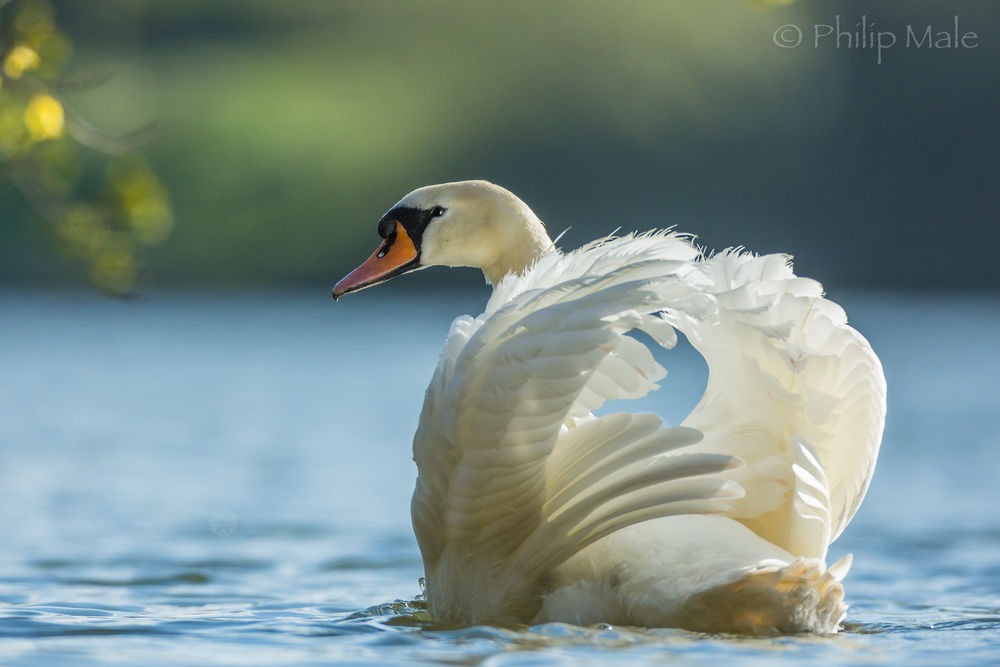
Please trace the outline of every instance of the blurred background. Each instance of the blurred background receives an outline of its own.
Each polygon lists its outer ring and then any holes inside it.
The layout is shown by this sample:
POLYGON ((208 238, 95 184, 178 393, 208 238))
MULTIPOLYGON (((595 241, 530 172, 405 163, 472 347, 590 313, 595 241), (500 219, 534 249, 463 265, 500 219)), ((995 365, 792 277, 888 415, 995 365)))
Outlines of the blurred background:
MULTIPOLYGON (((360 261, 376 240, 373 223, 402 195, 421 184, 482 177, 506 186, 527 201, 570 248, 611 230, 675 226, 715 249, 741 244, 759 252, 792 252, 801 270, 833 286, 939 289, 1000 287, 1000 264, 992 260, 1000 235, 996 206, 1000 174, 1000 56, 995 38, 1000 12, 992 3, 881 2, 876 13, 866 2, 821 3, 573 2, 401 2, 300 0, 294 3, 100 0, 92 2, 12 2, 3 11, 5 42, 33 44, 41 63, 23 76, 41 78, 76 122, 57 138, 18 125, 28 99, 10 68, 4 77, 0 146, 8 163, 29 150, 48 197, 82 194, 125 207, 110 236, 102 237, 93 204, 41 225, 37 209, 9 187, 0 188, 0 280, 7 284, 72 285, 88 274, 114 289, 132 282, 155 287, 326 285, 360 261), (951 32, 957 14, 960 34, 976 32, 975 48, 906 48, 906 28, 951 32), (842 18, 842 29, 856 36, 867 12, 861 47, 824 39, 814 48, 814 27, 842 18), (73 150, 74 134, 115 153, 137 146, 145 161, 100 159, 92 150, 73 150), (776 30, 789 23, 804 33, 799 48, 778 48, 776 30), (899 38, 877 64, 871 33, 885 30, 899 38), (28 150, 13 137, 20 132, 33 140, 28 150), (137 132, 121 146, 105 140, 137 132)), ((438 270, 415 280, 471 282, 438 270)))
MULTIPOLYGON (((598 648, 644 645, 699 661, 753 660, 773 665, 775 644, 553 629, 420 632, 417 578, 423 574, 407 513, 414 472, 408 447, 450 318, 480 311, 489 292, 477 270, 430 269, 332 304, 330 287, 373 251, 378 217, 413 187, 450 180, 488 178, 521 195, 568 250, 612 231, 676 226, 712 250, 733 246, 795 255, 797 273, 819 279, 881 356, 889 384, 889 417, 878 468, 866 502, 830 556, 854 552, 846 640, 787 640, 779 650, 796 662, 995 662, 1000 651, 1000 493, 994 479, 1000 464, 1000 295, 998 193, 1000 189, 1000 4, 978 1, 598 1, 176 0, 0 0, 0 633, 0 663, 269 664, 343 659, 381 664, 442 660, 465 665, 541 649, 575 664, 603 664, 598 648), (814 40, 839 18, 845 37, 814 40), (881 52, 870 44, 882 30, 897 40, 881 52), (906 44, 908 26, 923 45, 906 44)), ((678 422, 699 399, 708 374, 699 356, 684 343, 656 356, 671 372, 662 389, 635 406, 678 422)))

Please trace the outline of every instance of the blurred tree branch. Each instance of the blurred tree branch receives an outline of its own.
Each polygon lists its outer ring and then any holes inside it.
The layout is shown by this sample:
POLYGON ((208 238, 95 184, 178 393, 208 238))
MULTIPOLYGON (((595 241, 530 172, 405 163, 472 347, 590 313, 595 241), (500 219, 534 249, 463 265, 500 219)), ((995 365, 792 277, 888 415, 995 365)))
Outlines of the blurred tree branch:
POLYGON ((0 178, 19 193, 46 228, 55 250, 83 264, 92 283, 106 291, 122 295, 132 290, 140 270, 140 248, 163 241, 168 235, 174 219, 165 188, 144 159, 135 150, 155 136, 157 125, 153 122, 123 136, 113 136, 92 125, 66 104, 63 95, 96 87, 109 78, 108 73, 68 77, 61 74, 73 48, 70 39, 56 27, 53 7, 45 0, 0 0, 0 178), (86 193, 81 183, 83 148, 104 154, 104 173, 99 186, 86 193))

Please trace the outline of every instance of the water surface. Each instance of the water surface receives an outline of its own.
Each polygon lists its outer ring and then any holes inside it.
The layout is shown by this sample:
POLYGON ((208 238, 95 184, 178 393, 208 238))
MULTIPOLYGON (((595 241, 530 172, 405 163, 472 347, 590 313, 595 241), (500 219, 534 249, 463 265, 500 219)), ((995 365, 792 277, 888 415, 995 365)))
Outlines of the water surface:
MULTIPOLYGON (((707 636, 682 631, 548 625, 530 628, 441 630, 425 624, 419 600, 420 559, 409 527, 408 505, 414 473, 409 447, 424 391, 452 316, 481 308, 483 294, 417 294, 387 287, 332 305, 326 291, 206 296, 155 294, 122 303, 83 293, 4 292, 0 302, 0 664, 315 664, 338 661, 360 664, 579 664, 688 662, 981 664, 1000 660, 1000 381, 1000 297, 834 294, 882 356, 890 386, 889 419, 882 455, 867 501, 832 551, 831 559, 853 551, 856 563, 846 582, 849 611, 845 632, 837 636, 764 639, 707 636)), ((694 405, 705 382, 704 366, 688 347, 660 356, 671 373, 660 392, 641 403, 676 422, 694 405)))

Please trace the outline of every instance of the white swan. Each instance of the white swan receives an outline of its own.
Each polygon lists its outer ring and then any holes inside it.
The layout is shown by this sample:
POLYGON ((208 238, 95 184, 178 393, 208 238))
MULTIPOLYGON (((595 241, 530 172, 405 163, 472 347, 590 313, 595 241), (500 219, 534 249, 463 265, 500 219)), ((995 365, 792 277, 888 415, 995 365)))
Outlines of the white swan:
POLYGON ((495 290, 482 315, 455 319, 427 394, 412 447, 418 472, 411 516, 425 566, 429 607, 435 619, 453 623, 609 623, 751 633, 835 632, 845 613, 841 580, 851 564, 848 557, 827 568, 826 551, 856 512, 871 478, 884 425, 885 383, 880 363, 865 339, 847 324, 842 308, 823 298, 820 283, 793 275, 787 255, 756 256, 733 249, 707 258, 682 235, 661 231, 601 239, 568 254, 556 250, 539 218, 514 194, 483 180, 428 186, 408 194, 381 219, 377 229, 384 240, 374 255, 335 286, 334 298, 428 265, 480 267, 495 290), (709 365, 706 394, 680 427, 667 427, 651 414, 592 414, 607 400, 644 396, 666 373, 643 343, 627 333, 639 329, 668 349, 676 342, 675 329, 683 332, 709 365))

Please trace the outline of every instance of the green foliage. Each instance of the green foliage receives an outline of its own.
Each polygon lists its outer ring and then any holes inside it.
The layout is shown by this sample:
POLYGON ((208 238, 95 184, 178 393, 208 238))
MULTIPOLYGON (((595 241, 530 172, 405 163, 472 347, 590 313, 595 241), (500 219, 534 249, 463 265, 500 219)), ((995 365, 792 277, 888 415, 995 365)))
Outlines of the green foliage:
POLYGON ((85 80, 75 81, 62 75, 72 50, 70 39, 57 27, 52 6, 44 0, 25 0, 0 6, 0 177, 21 194, 34 213, 32 219, 44 221, 48 235, 59 252, 83 264, 92 283, 111 293, 126 293, 134 286, 140 266, 139 248, 164 241, 174 220, 165 189, 144 159, 132 151, 135 142, 104 135, 73 112, 63 99, 66 91, 93 85, 85 80), (104 175, 95 186, 82 182, 82 167, 87 147, 105 155, 104 175))
MULTIPOLYGON (((808 26, 833 20, 828 3, 775 0, 630 0, 536 0, 400 2, 396 0, 52 0, 61 29, 73 37, 72 71, 91 73, 89 82, 65 75, 68 40, 61 61, 39 44, 39 68, 5 80, 0 99, 29 80, 42 81, 64 112, 64 136, 30 143, 40 158, 29 173, 45 183, 43 202, 87 203, 62 236, 55 220, 45 226, 58 247, 94 266, 89 254, 107 248, 109 266, 134 275, 141 255, 145 277, 159 285, 231 286, 332 283, 372 251, 377 217, 404 193, 422 184, 465 178, 489 178, 521 194, 556 234, 571 226, 562 244, 569 248, 612 230, 672 226, 696 232, 709 248, 743 243, 759 252, 792 251, 805 272, 852 284, 939 283, 948 279, 922 269, 941 221, 962 221, 967 246, 986 253, 996 168, 997 46, 951 53, 897 49, 885 66, 877 66, 869 49, 812 48, 808 26), (167 184, 170 205, 132 207, 148 215, 135 231, 120 206, 125 198, 107 183, 123 133, 130 144, 150 135, 128 131, 158 118, 157 138, 130 167, 145 169, 147 185, 132 188, 155 198, 167 184), (808 34, 800 48, 779 48, 774 31, 787 24, 797 25, 808 34)), ((65 269, 31 233, 41 228, 6 188, 0 187, 0 282, 65 283, 65 269)), ((948 26, 954 10, 900 0, 879 3, 879 25, 899 31, 908 23, 948 26)), ((966 3, 961 22, 985 35, 1000 23, 1000 12, 988 3, 966 3)), ((31 95, 21 92, 0 122, 3 137, 29 137, 24 114, 31 95)), ((954 263, 943 269, 958 281, 963 264, 1000 279, 987 257, 983 261, 954 263)), ((17 41, 6 36, 21 1, 0 11, 6 50, 17 41)), ((410 280, 456 281, 454 274, 430 271, 410 280)), ((38 120, 55 117, 39 105, 38 120)))
MULTIPOLYGON (((822 105, 822 97, 789 111, 781 93, 803 75, 799 66, 813 55, 775 60, 766 74, 744 53, 776 50, 745 27, 749 20, 770 26, 739 2, 722 12, 647 0, 623 9, 612 3, 535 2, 473 3, 457 0, 428 4, 364 1, 274 3, 269 0, 148 2, 125 0, 59 3, 60 15, 77 43, 73 66, 89 72, 115 71, 114 77, 91 89, 51 93, 64 107, 69 135, 80 113, 118 134, 152 116, 163 120, 162 136, 147 151, 149 163, 168 185, 175 224, 168 240, 142 254, 159 283, 232 284, 332 280, 371 249, 378 211, 412 188, 430 182, 473 177, 491 178, 520 192, 550 220, 555 233, 570 225, 584 234, 607 232, 620 225, 650 226, 647 221, 604 220, 601 210, 575 211, 579 178, 603 178, 595 167, 627 182, 662 144, 689 161, 705 159, 704 145, 788 124, 789 117, 822 105), (549 217, 543 203, 545 194, 571 207, 549 217), (761 104, 739 110, 731 101, 752 94, 761 104), (724 33, 723 50, 704 38, 724 33)), ((51 225, 59 247, 88 261, 95 274, 135 275, 136 248, 150 243, 127 225, 107 223, 125 218, 99 182, 109 172, 69 143, 64 171, 78 178, 68 192, 89 197, 60 234, 58 221, 51 225), (88 258, 101 247, 109 254, 103 270, 88 258)), ((0 253, 9 275, 52 276, 45 258, 18 267, 0 253)), ((114 151, 88 130, 79 135, 91 146, 114 151)))

